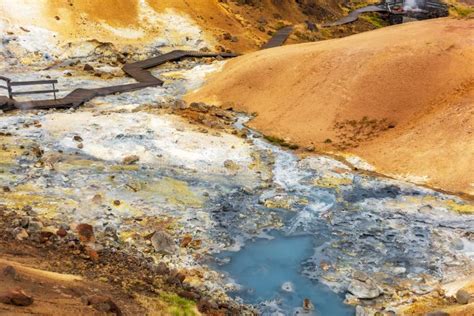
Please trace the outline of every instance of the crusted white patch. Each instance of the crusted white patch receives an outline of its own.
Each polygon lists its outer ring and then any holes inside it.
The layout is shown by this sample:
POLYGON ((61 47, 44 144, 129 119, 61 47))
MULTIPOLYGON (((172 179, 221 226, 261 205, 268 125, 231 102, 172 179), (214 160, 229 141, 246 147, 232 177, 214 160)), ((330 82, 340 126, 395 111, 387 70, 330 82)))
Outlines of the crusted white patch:
POLYGON ((251 162, 251 147, 241 139, 232 135, 225 134, 221 136, 200 133, 186 129, 185 123, 168 116, 157 116, 145 113, 117 113, 95 116, 90 112, 77 112, 74 116, 61 113, 55 113, 44 117, 43 126, 64 148, 77 150, 77 143, 71 138, 75 135, 82 135, 84 147, 81 151, 86 154, 103 160, 121 162, 127 155, 136 155, 140 157, 140 163, 156 165, 169 164, 202 171, 225 172, 224 162, 230 159, 244 168, 251 162))

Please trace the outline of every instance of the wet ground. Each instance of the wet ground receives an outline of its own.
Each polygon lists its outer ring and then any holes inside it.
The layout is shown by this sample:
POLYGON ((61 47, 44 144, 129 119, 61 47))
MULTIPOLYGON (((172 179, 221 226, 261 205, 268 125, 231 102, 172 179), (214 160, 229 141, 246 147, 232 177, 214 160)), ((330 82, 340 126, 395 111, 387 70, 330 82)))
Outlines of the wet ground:
MULTIPOLYGON (((474 218, 468 214, 473 206, 462 199, 403 182, 356 172, 336 159, 323 156, 299 157, 293 152, 270 143, 252 130, 245 138, 238 135, 248 117, 235 113, 234 134, 193 124, 179 116, 155 109, 168 107, 187 90, 198 87, 205 74, 220 67, 222 62, 187 61, 161 67, 155 72, 168 79, 164 86, 93 100, 83 110, 16 112, 0 115, 1 162, 0 185, 8 189, 0 194, 0 204, 19 209, 29 204, 40 216, 65 224, 90 223, 100 232, 113 232, 118 238, 110 244, 136 248, 173 267, 200 270, 199 276, 190 282, 215 296, 229 295, 245 303, 256 305, 261 312, 271 314, 278 312, 286 315, 305 312, 320 315, 351 315, 354 309, 344 305, 343 301, 356 305, 368 304, 375 308, 394 308, 409 297, 430 292, 443 282, 459 279, 473 272, 474 218), (165 227, 177 244, 190 243, 165 256, 154 253, 146 237, 158 227, 165 227), (365 272, 375 285, 370 284, 379 295, 370 300, 364 300, 358 291, 347 291, 358 270, 365 272), (305 298, 311 300, 314 310, 301 310, 305 298), (131 156, 138 158, 131 165, 126 158, 131 156)), ((85 76, 62 86, 64 91, 102 81, 105 85, 125 83, 128 78, 102 79, 85 76)), ((55 69, 36 74, 57 77, 55 69)), ((11 73, 12 78, 27 79, 22 73, 11 73)))

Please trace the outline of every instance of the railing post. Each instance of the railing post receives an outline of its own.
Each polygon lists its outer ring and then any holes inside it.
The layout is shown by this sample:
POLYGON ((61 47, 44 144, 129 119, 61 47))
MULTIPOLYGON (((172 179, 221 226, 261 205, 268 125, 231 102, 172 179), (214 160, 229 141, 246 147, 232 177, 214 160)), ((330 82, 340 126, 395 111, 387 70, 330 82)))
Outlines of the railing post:
POLYGON ((10 81, 5 82, 7 83, 7 85, 8 95, 10 99, 13 99, 12 87, 11 86, 10 81))
POLYGON ((55 83, 52 83, 53 89, 54 100, 56 101, 57 100, 56 95, 55 83))

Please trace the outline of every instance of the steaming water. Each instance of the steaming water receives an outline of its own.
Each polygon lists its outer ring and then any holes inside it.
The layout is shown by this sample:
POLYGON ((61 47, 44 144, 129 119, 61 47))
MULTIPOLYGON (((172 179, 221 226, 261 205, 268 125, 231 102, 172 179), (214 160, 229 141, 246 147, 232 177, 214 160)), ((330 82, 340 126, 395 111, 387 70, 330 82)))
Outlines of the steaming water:
POLYGON ((419 9, 418 5, 417 0, 406 0, 404 3, 404 10, 415 10, 419 9))

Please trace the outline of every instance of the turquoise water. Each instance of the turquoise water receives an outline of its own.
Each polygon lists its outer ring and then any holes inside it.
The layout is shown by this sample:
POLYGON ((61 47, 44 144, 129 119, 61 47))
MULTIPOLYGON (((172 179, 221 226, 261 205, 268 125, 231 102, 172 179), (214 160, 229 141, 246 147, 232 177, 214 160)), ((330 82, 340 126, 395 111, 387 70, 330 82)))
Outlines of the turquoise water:
POLYGON ((303 304, 304 298, 309 298, 315 307, 314 311, 309 315, 324 315, 333 316, 354 315, 354 309, 342 303, 344 299, 328 289, 325 285, 311 280, 300 274, 301 262, 313 255, 313 238, 309 235, 288 237, 278 233, 272 233, 273 239, 260 239, 247 245, 238 252, 228 252, 222 255, 230 258, 230 262, 219 268, 226 272, 242 287, 239 291, 232 293, 232 295, 241 297, 245 303, 258 305, 264 315, 275 315, 278 306, 279 311, 285 315, 293 315, 298 313, 303 304), (269 307, 261 303, 274 301, 269 307))

